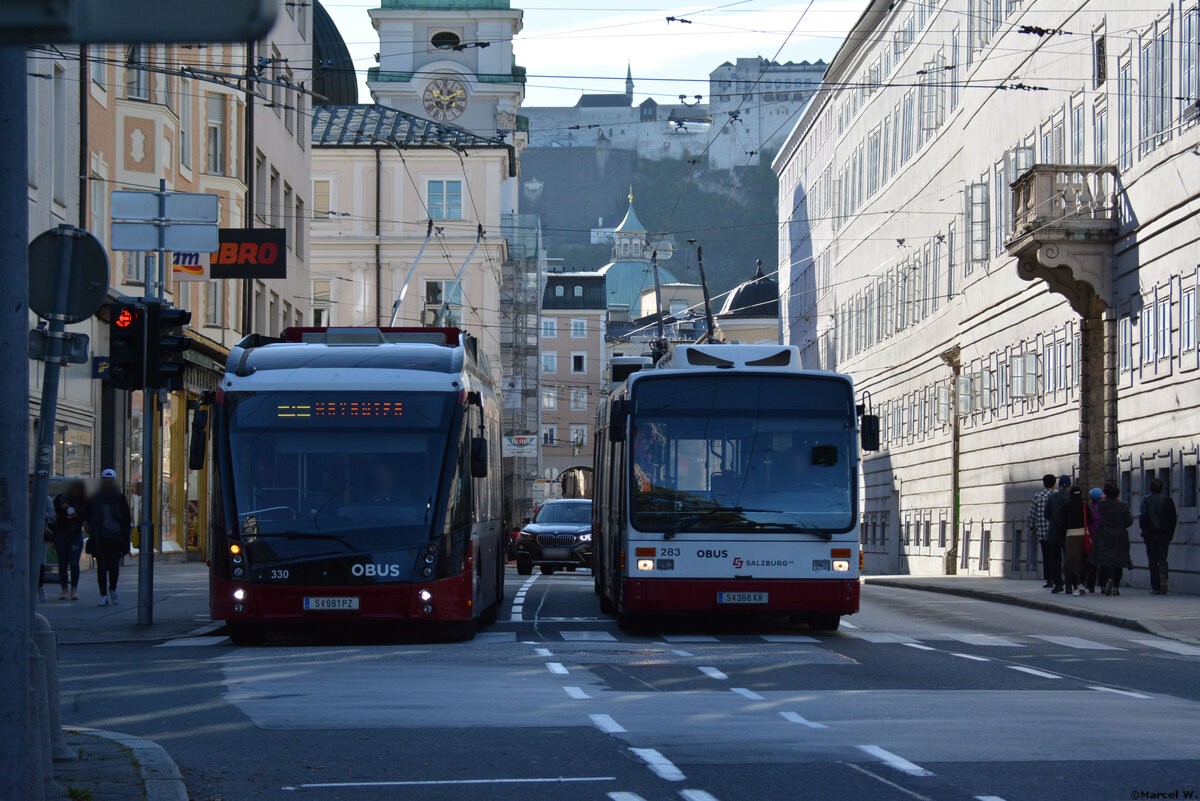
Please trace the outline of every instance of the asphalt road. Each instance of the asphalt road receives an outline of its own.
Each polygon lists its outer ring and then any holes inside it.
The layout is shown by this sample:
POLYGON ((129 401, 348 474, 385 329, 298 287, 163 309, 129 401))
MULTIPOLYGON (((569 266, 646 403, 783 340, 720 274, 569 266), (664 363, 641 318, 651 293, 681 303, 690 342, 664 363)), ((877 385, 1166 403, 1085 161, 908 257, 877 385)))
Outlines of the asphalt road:
POLYGON ((588 572, 521 578, 511 571, 501 620, 467 644, 328 633, 312 640, 274 638, 261 647, 234 647, 220 632, 161 643, 63 645, 59 658, 65 721, 147 737, 163 745, 178 762, 194 801, 381 799, 442 800, 755 801, 766 799, 1004 799, 1077 799, 1200 798, 1200 648, 1072 617, 921 591, 865 586, 862 612, 835 634, 818 634, 775 620, 664 620, 635 635, 620 632, 612 619, 599 614, 588 572))

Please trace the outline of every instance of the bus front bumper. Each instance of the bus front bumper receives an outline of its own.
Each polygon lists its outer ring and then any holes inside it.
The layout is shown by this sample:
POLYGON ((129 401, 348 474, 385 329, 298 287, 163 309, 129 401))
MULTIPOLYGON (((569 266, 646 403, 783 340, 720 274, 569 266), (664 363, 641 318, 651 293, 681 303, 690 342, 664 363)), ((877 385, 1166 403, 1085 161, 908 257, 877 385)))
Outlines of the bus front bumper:
POLYGON ((760 580, 724 579, 624 579, 621 594, 622 612, 713 611, 790 613, 819 612, 855 613, 859 610, 860 580, 856 577, 844 579, 760 580), (765 593, 766 602, 721 602, 722 595, 728 600, 731 593, 737 601, 765 593))
POLYGON ((468 572, 440 580, 418 583, 386 583, 352 586, 301 586, 233 581, 214 576, 210 576, 210 613, 213 620, 240 620, 262 622, 307 621, 428 621, 445 622, 470 620, 475 614, 472 604, 472 574, 468 572), (357 608, 329 609, 306 609, 305 599, 349 599, 357 608), (234 595, 239 590, 243 591, 240 599, 234 595), (428 600, 422 597, 423 592, 428 593, 428 600))

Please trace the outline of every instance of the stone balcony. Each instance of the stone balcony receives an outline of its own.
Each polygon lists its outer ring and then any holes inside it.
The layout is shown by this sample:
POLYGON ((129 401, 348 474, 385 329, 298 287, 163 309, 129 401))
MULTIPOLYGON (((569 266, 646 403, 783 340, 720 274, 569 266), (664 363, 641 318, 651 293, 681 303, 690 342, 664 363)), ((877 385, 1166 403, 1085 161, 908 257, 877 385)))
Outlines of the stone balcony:
POLYGON ((1053 291, 1065 296, 1080 314, 1088 316, 1103 312, 1112 302, 1112 252, 1118 229, 1117 167, 1105 165, 1035 164, 1012 184, 1012 230, 1006 245, 1007 254, 1018 258, 1018 273, 1025 280, 1045 280, 1053 291))

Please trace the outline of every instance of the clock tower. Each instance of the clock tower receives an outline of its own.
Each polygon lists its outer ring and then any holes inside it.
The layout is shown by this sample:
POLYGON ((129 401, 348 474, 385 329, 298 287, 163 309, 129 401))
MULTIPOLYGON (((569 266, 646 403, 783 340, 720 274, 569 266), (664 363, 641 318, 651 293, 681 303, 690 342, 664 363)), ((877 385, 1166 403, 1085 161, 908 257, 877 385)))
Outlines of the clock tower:
POLYGON ((496 136, 498 131, 511 132, 516 126, 516 115, 524 95, 525 71, 514 63, 512 40, 522 28, 523 11, 510 8, 510 0, 382 0, 381 6, 368 12, 380 38, 379 66, 369 69, 367 85, 376 103, 439 122, 455 124, 482 136, 496 136))

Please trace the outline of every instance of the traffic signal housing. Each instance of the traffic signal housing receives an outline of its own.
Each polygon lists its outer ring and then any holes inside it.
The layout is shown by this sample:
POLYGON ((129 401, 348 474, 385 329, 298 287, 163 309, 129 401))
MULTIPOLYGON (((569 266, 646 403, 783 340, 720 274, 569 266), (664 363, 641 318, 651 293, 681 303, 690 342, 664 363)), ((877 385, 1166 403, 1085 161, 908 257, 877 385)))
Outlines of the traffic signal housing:
POLYGON ((191 346, 182 329, 191 321, 191 312, 161 303, 147 305, 146 325, 148 334, 146 374, 148 387, 178 390, 183 388, 185 367, 184 354, 191 346))
POLYGON ((110 329, 109 382, 115 389, 142 390, 144 385, 144 353, 146 326, 146 307, 138 303, 118 300, 110 305, 110 329))

